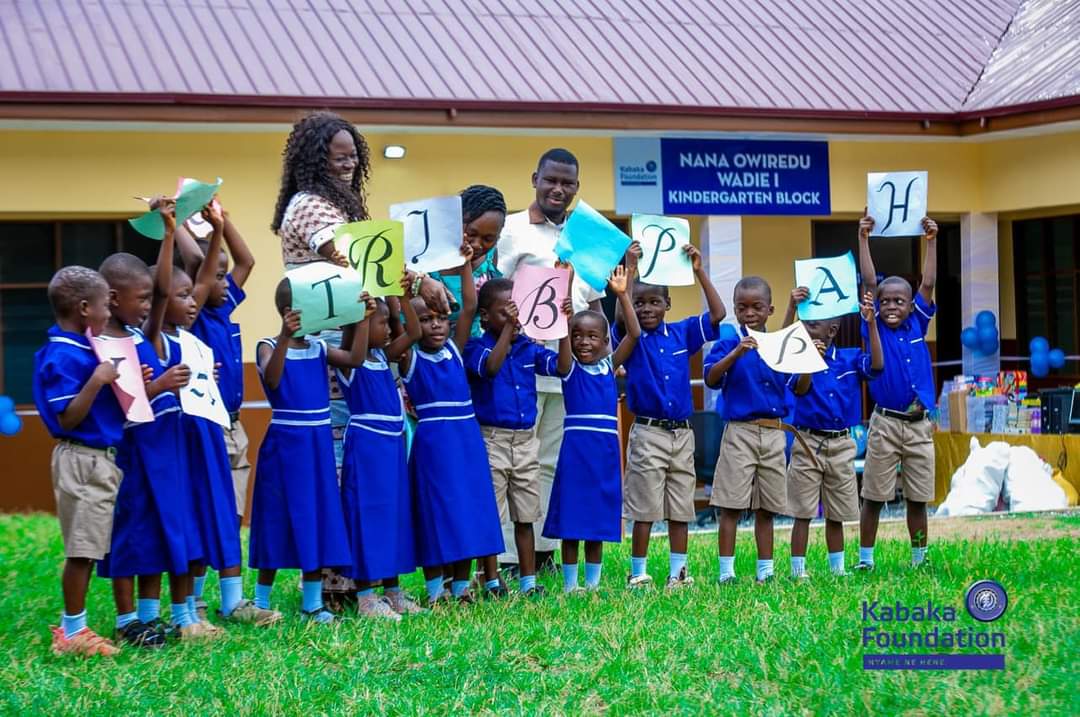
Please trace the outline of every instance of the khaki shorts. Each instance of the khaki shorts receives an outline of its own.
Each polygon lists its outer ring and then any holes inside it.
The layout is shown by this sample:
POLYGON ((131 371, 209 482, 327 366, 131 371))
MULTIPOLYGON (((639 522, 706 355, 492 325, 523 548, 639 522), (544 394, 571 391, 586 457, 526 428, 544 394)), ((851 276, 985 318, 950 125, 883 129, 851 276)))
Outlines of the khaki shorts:
POLYGON ((533 429, 515 430, 481 425, 481 430, 487 450, 495 494, 501 519, 508 515, 513 523, 535 523, 541 518, 539 441, 533 429))
POLYGON ((725 428, 715 471, 710 505, 735 510, 762 509, 774 513, 783 513, 787 510, 786 459, 785 453, 786 443, 785 433, 778 429, 763 427, 748 422, 730 421, 725 428))
POLYGON ((694 470, 695 439, 692 429, 686 428, 671 430, 636 423, 630 428, 627 451, 627 463, 624 490, 624 515, 627 519, 643 522, 666 520, 689 523, 695 519, 694 494, 697 480, 694 470))
POLYGON ((856 448, 855 442, 851 437, 823 438, 804 431, 803 436, 815 454, 820 467, 816 466, 797 440, 792 446, 791 457, 787 473, 788 489, 788 514, 797 519, 812 519, 816 517, 819 500, 824 505, 824 517, 828 520, 841 522, 859 520, 858 490, 854 467, 856 448))
POLYGON ((64 545, 65 557, 101 560, 110 550, 115 502, 122 476, 113 456, 103 450, 78 445, 61 440, 53 450, 51 465, 52 484, 64 545))
POLYGON ((225 444, 229 456, 234 490, 238 515, 242 517, 246 514, 249 480, 251 467, 248 455, 249 441, 242 423, 238 419, 232 423, 231 428, 224 431, 225 444))
POLYGON ((917 502, 932 502, 935 497, 935 460, 933 440, 933 426, 928 417, 914 423, 874 413, 871 418, 868 431, 866 457, 862 487, 862 498, 882 502, 893 500, 896 492, 898 477, 905 499, 917 502))

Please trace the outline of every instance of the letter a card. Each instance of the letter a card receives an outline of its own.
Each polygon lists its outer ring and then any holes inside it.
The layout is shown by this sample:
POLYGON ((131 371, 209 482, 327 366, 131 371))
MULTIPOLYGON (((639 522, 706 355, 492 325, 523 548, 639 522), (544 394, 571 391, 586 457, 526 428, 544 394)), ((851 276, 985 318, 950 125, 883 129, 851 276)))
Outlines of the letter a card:
POLYGON ((359 274, 350 268, 339 266, 318 260, 291 270, 285 274, 290 283, 292 298, 291 308, 301 312, 301 327, 295 336, 302 336, 360 321, 365 315, 365 303, 359 300, 363 289, 359 274))
POLYGON ((775 371, 790 374, 801 374, 816 373, 828 369, 802 322, 795 323, 779 331, 766 333, 747 329, 748 335, 755 339, 758 345, 757 350, 762 361, 775 371))
POLYGON ((871 236, 878 237, 895 237, 918 236, 922 234, 921 220, 927 215, 928 172, 924 171, 869 173, 867 177, 867 212, 875 221, 871 236))
POLYGON ((415 272, 431 272, 463 266, 464 259, 460 252, 463 236, 461 200, 458 195, 412 201, 389 206, 390 218, 404 223, 405 267, 415 272))
POLYGON ((568 324, 566 316, 561 309, 562 303, 568 292, 569 271, 565 269, 539 267, 522 264, 514 274, 514 285, 511 298, 517 306, 519 314, 518 318, 525 334, 533 339, 544 340, 560 339, 568 334, 568 324))
POLYGON ((640 214, 634 214, 631 223, 633 239, 641 244, 642 256, 637 265, 641 281, 655 285, 677 286, 694 285, 693 263, 682 248, 690 243, 690 231, 689 222, 683 218, 640 214))
POLYGON ((796 286, 809 288, 809 297, 797 306, 799 320, 820 320, 857 312, 859 308, 857 278, 854 258, 850 251, 841 256, 818 258, 794 261, 796 286))
POLYGON ((373 297, 400 296, 404 294, 400 283, 404 268, 404 250, 403 223, 393 220, 369 220, 342 225, 335 232, 334 245, 342 255, 346 257, 350 265, 360 276, 363 288, 373 297))

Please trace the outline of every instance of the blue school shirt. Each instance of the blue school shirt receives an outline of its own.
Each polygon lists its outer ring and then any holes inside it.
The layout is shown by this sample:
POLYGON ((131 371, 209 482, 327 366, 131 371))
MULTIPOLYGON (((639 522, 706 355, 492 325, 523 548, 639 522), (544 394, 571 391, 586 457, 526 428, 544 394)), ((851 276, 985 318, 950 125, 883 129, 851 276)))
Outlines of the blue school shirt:
POLYGON ((537 401, 536 376, 557 376, 558 354, 536 343, 524 335, 520 335, 512 342, 507 356, 498 373, 492 377, 487 375, 484 364, 499 339, 491 332, 486 330, 481 337, 470 339, 465 348, 463 359, 468 376, 476 418, 481 425, 520 430, 534 428, 537 416, 537 401))
MULTIPOLYGON (((725 421, 748 421, 763 418, 786 418, 794 405, 793 396, 786 386, 791 375, 773 370, 762 360, 757 350, 749 350, 736 360, 729 370, 724 374, 717 388, 722 391, 723 405, 721 415, 725 421)), ((739 344, 742 338, 748 335, 745 326, 740 326, 739 333, 716 341, 704 361, 704 375, 739 344)))
POLYGON ((54 325, 48 329, 48 341, 36 352, 34 360, 33 393, 37 410, 53 438, 74 440, 96 448, 115 447, 121 442, 125 417, 111 386, 102 386, 83 421, 71 431, 61 429, 58 417, 82 389, 100 363, 87 338, 54 325))
MULTIPOLYGON (((700 350, 705 343, 718 339, 718 329, 708 312, 673 323, 662 322, 654 331, 643 331, 634 350, 624 364, 627 373, 626 390, 628 408, 637 416, 668 420, 687 420, 693 412, 689 358, 700 350)), ((611 330, 613 348, 617 347, 625 337, 614 324, 611 330)))
MULTIPOLYGON (((884 369, 879 377, 869 383, 870 394, 878 406, 897 411, 908 411, 916 399, 926 410, 934 410, 936 403, 935 386, 929 351, 925 342, 926 332, 932 316, 936 313, 936 305, 927 303, 920 294, 915 293, 912 314, 898 327, 892 330, 876 314, 884 359, 884 369)), ((862 333, 864 340, 868 340, 868 330, 863 324, 862 333)))
POLYGON ((231 314, 246 297, 245 293, 235 282, 230 272, 226 277, 228 287, 225 300, 222 305, 215 307, 205 304, 190 330, 213 350, 215 362, 219 362, 219 389, 227 409, 231 413, 239 412, 243 399, 243 374, 242 351, 239 325, 231 321, 231 314))
MULTIPOLYGON (((793 422, 797 427, 826 431, 844 430, 862 422, 860 381, 877 379, 881 372, 871 368, 871 355, 857 348, 839 349, 835 346, 830 346, 824 357, 827 367, 825 371, 813 374, 811 388, 805 395, 795 397, 795 410, 793 422)), ((788 387, 793 390, 798 376, 789 376, 788 387)))

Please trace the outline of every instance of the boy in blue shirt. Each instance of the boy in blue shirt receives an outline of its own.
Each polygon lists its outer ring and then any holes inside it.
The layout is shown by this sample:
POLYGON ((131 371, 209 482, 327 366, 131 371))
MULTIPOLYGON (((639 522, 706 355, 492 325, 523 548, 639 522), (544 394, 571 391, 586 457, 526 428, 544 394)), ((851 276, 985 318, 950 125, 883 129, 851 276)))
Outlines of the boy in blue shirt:
MULTIPOLYGON (((467 342, 463 357, 470 384, 475 413, 484 438, 501 519, 508 512, 513 523, 520 570, 519 588, 522 594, 537 597, 544 595, 544 588, 536 584, 536 573, 533 523, 541 519, 539 441, 534 430, 537 417, 536 376, 558 376, 559 355, 521 334, 517 306, 511 299, 513 282, 503 277, 486 281, 479 293, 478 306, 484 334, 467 342)), ((455 582, 452 586, 453 597, 460 597, 467 587, 467 581, 455 582)), ((569 341, 562 341, 559 347, 568 365, 570 357, 569 341)), ((486 584, 488 590, 498 589, 497 581, 486 584)))
MULTIPOLYGON (((706 386, 721 389, 723 394, 722 416, 726 423, 716 467, 710 504, 721 509, 718 527, 719 584, 735 581, 734 554, 737 523, 743 510, 755 510, 755 537, 758 555, 756 575, 759 584, 773 577, 773 517, 787 509, 786 463, 784 430, 791 430, 782 422, 791 410, 794 401, 788 388, 790 376, 773 370, 758 356, 756 342, 746 330, 766 331, 766 321, 774 312, 771 289, 763 278, 753 276, 740 279, 734 290, 734 310, 740 326, 739 335, 718 339, 703 362, 706 386)), ((810 375, 794 378, 794 392, 801 395, 809 389, 810 375)))
POLYGON ((53 629, 52 651, 57 654, 114 655, 119 651, 113 643, 88 629, 85 602, 94 561, 102 559, 110 550, 114 506, 122 474, 115 461, 116 447, 122 438, 124 414, 110 386, 119 376, 112 362, 99 362, 85 333, 100 335, 109 318, 109 287, 99 273, 85 267, 71 266, 60 269, 51 280, 47 292, 57 322, 48 330, 48 342, 35 354, 33 386, 35 405, 50 434, 58 440, 51 461, 52 482, 65 550, 65 563, 62 580, 64 607, 61 626, 53 629))
MULTIPOLYGON (((884 363, 880 337, 874 318, 873 295, 867 292, 862 302, 862 316, 868 327, 869 353, 857 348, 839 349, 832 344, 840 326, 840 319, 804 320, 803 324, 819 349, 828 368, 814 376, 809 391, 795 400, 794 426, 810 440, 811 456, 800 442, 793 443, 787 474, 788 512, 794 519, 791 541, 791 566, 793 579, 806 579, 805 560, 810 521, 817 515, 819 499, 824 508, 825 530, 829 569, 834 575, 845 575, 844 562, 843 521, 854 521, 860 517, 855 470, 856 447, 848 429, 862 421, 860 380, 872 380, 880 375, 884 363)), ((785 325, 793 323, 797 304, 806 299, 810 292, 804 287, 793 290, 785 325)))
POLYGON ((936 404, 934 376, 925 337, 930 320, 936 312, 933 296, 936 280, 937 224, 926 216, 922 220, 925 255, 919 291, 913 295, 911 285, 903 278, 894 276, 884 279, 879 285, 869 246, 869 235, 874 223, 873 218, 864 215, 859 224, 860 269, 866 289, 876 295, 878 307, 876 322, 880 333, 885 362, 883 373, 868 385, 876 405, 868 428, 866 460, 863 477, 859 561, 856 570, 869 571, 875 566, 873 553, 881 506, 896 496, 898 466, 907 510, 907 522, 912 548, 912 567, 924 566, 927 548, 927 503, 935 498, 935 462, 932 424, 928 416, 936 404))
MULTIPOLYGON (((717 328, 727 311, 702 264, 700 252, 689 243, 682 249, 691 259, 694 274, 704 293, 708 312, 669 324, 664 319, 671 306, 667 287, 636 282, 633 294, 633 307, 642 331, 637 346, 625 362, 627 404, 636 417, 628 438, 624 491, 624 516, 633 521, 631 572, 626 585, 630 589, 647 588, 653 581, 646 571, 646 559, 653 521, 667 520, 670 546, 668 589, 677 589, 693 583, 687 568, 688 523, 696 517, 693 498, 697 480, 694 468, 694 434, 689 422, 693 409, 688 360, 706 343, 717 339, 717 328)), ((616 348, 625 336, 621 309, 617 307, 611 340, 616 348)), ((640 248, 635 242, 627 256, 627 275, 636 271, 640 248)))

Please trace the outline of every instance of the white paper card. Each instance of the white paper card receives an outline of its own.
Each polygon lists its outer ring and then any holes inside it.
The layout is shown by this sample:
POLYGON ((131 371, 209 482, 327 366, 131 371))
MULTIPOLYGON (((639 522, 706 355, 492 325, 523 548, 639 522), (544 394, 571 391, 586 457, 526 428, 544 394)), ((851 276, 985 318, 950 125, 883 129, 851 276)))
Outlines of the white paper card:
POLYGON ((390 218, 404 223, 405 268, 415 272, 426 272, 437 271, 463 266, 464 258, 460 252, 463 236, 461 200, 458 195, 411 201, 390 206, 390 218))
POLYGON ((927 203, 928 173, 924 171, 869 173, 867 177, 867 203, 868 213, 875 221, 871 236, 888 237, 919 236, 923 233, 921 221, 927 214, 927 203))
POLYGON ((231 425, 229 414, 222 399, 218 386, 214 378, 214 360, 213 349, 189 332, 181 330, 178 334, 181 351, 181 362, 187 365, 191 372, 191 377, 187 385, 180 389, 181 408, 185 413, 203 417, 227 428, 231 425))
POLYGON ((790 374, 806 374, 824 371, 827 367, 802 322, 796 322, 787 328, 774 332, 758 332, 747 328, 747 334, 756 340, 760 357, 773 370, 790 374))

